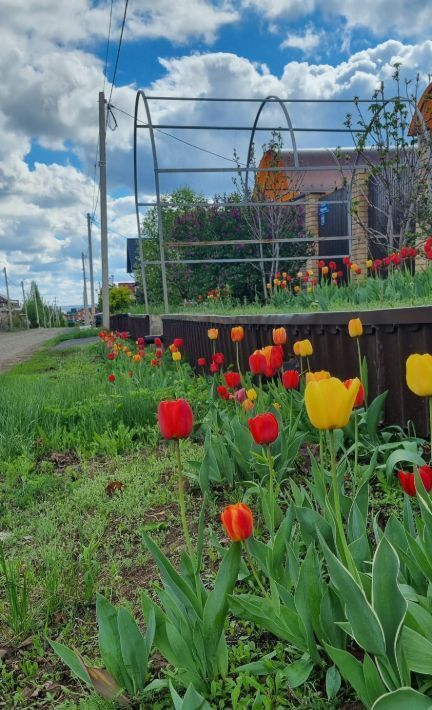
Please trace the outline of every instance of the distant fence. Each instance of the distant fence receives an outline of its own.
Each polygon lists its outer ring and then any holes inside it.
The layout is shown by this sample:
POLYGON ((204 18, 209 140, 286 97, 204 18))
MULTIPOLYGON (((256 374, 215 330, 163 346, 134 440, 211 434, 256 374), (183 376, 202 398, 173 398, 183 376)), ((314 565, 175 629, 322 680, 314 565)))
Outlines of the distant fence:
MULTIPOLYGON (((347 325, 352 313, 333 313, 251 316, 167 315, 162 317, 164 342, 167 346, 176 337, 183 338, 186 356, 194 366, 199 356, 211 359, 212 345, 207 335, 208 328, 216 327, 220 330, 216 349, 224 353, 227 365, 235 364, 235 347, 230 338, 231 326, 244 325, 245 338, 240 347, 242 369, 248 369, 248 357, 255 349, 272 343, 272 328, 284 325, 288 334, 288 345, 286 349, 286 362, 295 340, 308 338, 313 342, 314 354, 311 358, 311 367, 316 370, 325 369, 344 380, 358 375, 358 364, 356 342, 348 336, 347 325)), ((428 429, 427 402, 425 398, 418 398, 408 390, 405 379, 405 361, 410 354, 432 352, 432 306, 359 312, 364 326, 364 333, 360 341, 362 353, 367 356, 369 371, 369 399, 388 389, 385 411, 385 424, 406 425, 410 420, 414 423, 417 433, 425 435, 428 429)))

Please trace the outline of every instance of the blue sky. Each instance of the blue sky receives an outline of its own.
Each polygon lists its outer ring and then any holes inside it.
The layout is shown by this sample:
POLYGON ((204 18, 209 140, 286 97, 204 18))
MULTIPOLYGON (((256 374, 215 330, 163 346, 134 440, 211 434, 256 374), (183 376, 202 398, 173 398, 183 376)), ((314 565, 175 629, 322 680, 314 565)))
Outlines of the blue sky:
MULTIPOLYGON (((273 93, 285 98, 369 98, 380 79, 390 87, 393 63, 402 62, 404 76, 412 78, 419 72, 421 87, 425 89, 432 66, 432 13, 423 0, 338 0, 176 0, 130 0, 113 100, 114 105, 132 114, 137 87, 144 87, 149 93, 260 98, 273 93)), ((4 0, 0 5, 2 32, 0 55, 3 83, 0 89, 0 123, 3 139, 0 149, 0 265, 8 268, 14 297, 22 279, 27 287, 35 277, 45 298, 66 303, 81 302, 80 251, 86 252, 86 213, 95 206, 94 165, 97 136, 97 96, 104 83, 103 71, 111 0, 4 0)), ((132 120, 117 111, 118 128, 107 135, 110 244, 110 271, 117 280, 126 280, 124 235, 136 235, 132 177, 132 120)), ((256 106, 164 104, 154 113, 159 122, 251 123, 256 106)), ((217 134, 207 131, 188 131, 176 135, 229 158, 236 146, 243 155, 248 137, 233 133, 217 134)), ((295 125, 328 127, 342 124, 347 106, 318 106, 310 104, 291 107, 295 125)), ((211 165, 209 156, 158 134, 161 165, 211 165)), ((113 0, 113 18, 106 87, 109 92, 125 0, 113 0)), ((153 190, 148 141, 143 138, 140 161, 142 195, 149 197, 153 190)), ((345 137, 303 133, 298 140, 303 147, 341 144, 345 137)), ((231 180, 196 177, 188 182, 208 194, 228 188, 231 180)), ((95 225, 95 272, 99 279, 99 232, 95 225)), ((167 190, 185 182, 185 177, 165 179, 163 188, 167 190)), ((281 118, 269 111, 265 120, 279 122, 281 118)))

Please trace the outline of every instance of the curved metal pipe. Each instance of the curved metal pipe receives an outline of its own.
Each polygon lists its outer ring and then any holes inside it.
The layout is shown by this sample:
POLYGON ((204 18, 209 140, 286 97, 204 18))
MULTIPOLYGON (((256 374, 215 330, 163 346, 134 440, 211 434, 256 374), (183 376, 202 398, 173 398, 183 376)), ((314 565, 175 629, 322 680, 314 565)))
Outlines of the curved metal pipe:
POLYGON ((294 164, 296 168, 300 168, 295 136, 290 116, 288 110, 280 98, 276 96, 269 96, 262 101, 255 118, 249 143, 246 167, 245 180, 245 193, 247 193, 248 189, 249 169, 251 160, 255 134, 260 116, 265 106, 270 102, 277 102, 282 110, 284 114, 290 135, 294 158, 294 164))

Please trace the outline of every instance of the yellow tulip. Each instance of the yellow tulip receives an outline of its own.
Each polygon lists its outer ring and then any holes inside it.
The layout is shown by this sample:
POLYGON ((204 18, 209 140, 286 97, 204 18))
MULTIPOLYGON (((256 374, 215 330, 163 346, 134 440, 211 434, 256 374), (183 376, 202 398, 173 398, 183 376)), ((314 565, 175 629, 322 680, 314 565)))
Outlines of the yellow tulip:
POLYGON ((281 284, 281 283, 280 279, 276 278, 275 278, 273 282, 275 286, 280 286, 281 284))
POLYGON ((318 381, 311 381, 306 385, 305 394, 305 404, 308 416, 313 426, 320 430, 331 430, 344 427, 348 424, 359 389, 361 384, 358 378, 353 379, 348 390, 342 381, 337 378, 332 377, 318 381))
POLYGON ((314 275, 314 271, 310 269, 310 270, 307 271, 308 276, 312 277, 314 275))
POLYGON ((216 328, 212 328, 208 329, 208 338, 211 340, 217 340, 218 336, 218 329, 216 328))
POLYGON ((321 270, 322 274, 323 275, 327 275, 329 271, 329 268, 327 266, 323 266, 321 270))
POLYGON ((354 338, 359 337, 363 334, 363 327, 362 322, 360 318, 354 318, 356 319, 351 319, 348 324, 348 330, 350 337, 354 338))
POLYGON ((271 290, 272 286, 271 287, 271 283, 267 283, 266 286, 268 290, 271 290))
POLYGON ((257 399, 257 393, 255 389, 251 388, 246 391, 246 395, 248 400, 253 401, 257 399))
POLYGON ((278 410, 282 409, 281 408, 281 406, 278 402, 274 402, 273 405, 274 408, 278 410))
POLYGON ((312 372, 306 372, 306 383, 308 383, 314 381, 320 381, 324 379, 330 379, 331 375, 328 371, 320 370, 322 371, 312 372))
POLYGON ((313 353, 313 348, 310 340, 306 339, 301 341, 297 341, 297 343, 294 343, 294 354, 301 357, 310 357, 313 353))
POLYGON ((181 352, 177 351, 176 352, 172 352, 172 357, 173 361, 177 362, 181 360, 181 352))
POLYGON ((373 263, 374 262, 370 259, 369 258, 366 262, 366 267, 370 269, 372 267, 373 263))
POLYGON ((406 381, 409 388, 415 395, 426 397, 432 397, 432 355, 428 354, 411 354, 406 361, 406 381))
POLYGON ((302 277, 303 279, 303 272, 299 271, 297 274, 297 278, 301 279, 302 277))

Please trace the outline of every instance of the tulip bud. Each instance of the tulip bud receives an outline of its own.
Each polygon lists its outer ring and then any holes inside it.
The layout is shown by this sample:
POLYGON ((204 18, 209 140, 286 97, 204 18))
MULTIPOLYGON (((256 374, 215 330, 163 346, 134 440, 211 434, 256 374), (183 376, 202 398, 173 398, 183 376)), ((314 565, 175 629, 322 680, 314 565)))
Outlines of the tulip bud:
POLYGON ((231 340, 234 342, 239 342, 243 340, 244 338, 244 328, 241 326, 236 326, 231 329, 231 340))
POLYGON ((299 384, 300 376, 297 370, 288 370, 282 373, 282 382, 283 386, 287 389, 296 389, 299 384))
POLYGON ((251 509, 245 504, 240 502, 234 505, 230 505, 224 509, 221 515, 221 521, 228 537, 234 542, 238 542, 243 541, 252 536, 254 527, 253 515, 251 509))
POLYGON ((193 415, 192 410, 188 402, 183 399, 176 400, 160 401, 158 408, 158 422, 161 435, 166 439, 181 439, 189 437, 193 428, 193 415))
POLYGON ((208 338, 211 340, 217 340, 218 336, 218 329, 216 328, 211 328, 207 330, 208 338))
POLYGON ((264 413, 248 420, 249 428, 255 443, 262 445, 273 443, 277 439, 279 432, 279 426, 278 421, 272 413, 264 413))
POLYGON ((354 318, 356 319, 351 319, 348 324, 348 330, 350 337, 354 338, 359 337, 363 334, 363 327, 362 322, 360 318, 354 318))

